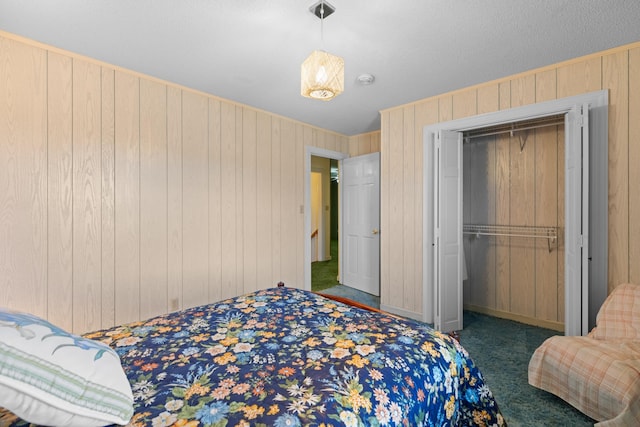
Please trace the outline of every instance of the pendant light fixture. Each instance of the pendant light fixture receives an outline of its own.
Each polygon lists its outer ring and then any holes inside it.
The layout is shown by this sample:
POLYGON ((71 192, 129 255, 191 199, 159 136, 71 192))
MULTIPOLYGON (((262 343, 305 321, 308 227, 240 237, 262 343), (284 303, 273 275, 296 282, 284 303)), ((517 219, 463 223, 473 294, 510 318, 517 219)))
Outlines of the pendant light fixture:
MULTIPOLYGON (((344 59, 322 50, 314 50, 301 65, 301 96, 328 101, 337 96, 344 91, 344 59)), ((323 38, 323 20, 335 11, 335 8, 322 0, 310 8, 311 12, 319 18, 321 22, 321 38, 323 38)))

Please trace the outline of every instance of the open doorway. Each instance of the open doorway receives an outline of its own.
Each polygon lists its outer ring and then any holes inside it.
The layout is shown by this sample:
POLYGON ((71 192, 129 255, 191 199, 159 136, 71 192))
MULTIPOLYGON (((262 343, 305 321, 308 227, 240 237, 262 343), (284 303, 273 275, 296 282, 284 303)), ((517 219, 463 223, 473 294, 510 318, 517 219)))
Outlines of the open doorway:
MULTIPOLYGON (((334 222, 334 227, 338 235, 336 240, 337 246, 335 256, 331 255, 330 233, 328 240, 324 240, 327 247, 326 258, 331 257, 331 261, 339 265, 340 253, 340 228, 339 224, 340 218, 340 189, 338 184, 338 194, 336 195, 337 201, 330 201, 331 161, 335 161, 338 166, 341 160, 348 158, 348 154, 331 150, 306 145, 305 150, 304 174, 305 178, 304 189, 304 206, 301 206, 301 213, 304 213, 304 289, 308 290, 312 290, 312 268, 313 252, 317 254, 319 250, 318 246, 320 242, 312 242, 312 236, 318 228, 317 235, 315 237, 319 239, 320 232, 319 227, 313 227, 312 226, 312 176, 317 170, 312 170, 312 158, 322 159, 327 162, 325 167, 327 171, 324 181, 328 187, 328 201, 324 205, 329 207, 329 214, 332 208, 338 210, 337 220, 332 221, 330 215, 326 220, 328 223, 323 234, 332 230, 331 222, 334 222)), ((324 214, 319 217, 324 218, 324 214)), ((337 274, 339 277, 339 268, 337 274)), ((317 159, 314 163, 316 166, 317 159)))
MULTIPOLYGON (((312 165, 312 157, 329 159, 329 171, 333 170, 333 180, 329 173, 329 207, 325 204, 324 213, 329 212, 328 226, 324 227, 324 233, 329 233, 324 249, 328 251, 331 261, 337 265, 328 276, 333 283, 333 275, 337 267, 337 275, 336 286, 328 288, 323 292, 351 299, 375 308, 379 307, 379 296, 364 292, 355 287, 342 285, 342 278, 345 274, 345 262, 348 268, 362 263, 358 262, 347 263, 348 259, 353 259, 346 256, 345 245, 348 249, 354 247, 346 244, 345 235, 348 226, 343 227, 345 217, 351 211, 351 217, 364 209, 354 210, 353 203, 345 203, 344 197, 353 173, 344 173, 350 168, 344 167, 343 160, 349 163, 358 162, 358 158, 362 161, 366 155, 349 159, 347 154, 315 147, 306 146, 305 151, 305 204, 301 207, 301 211, 304 215, 304 235, 305 239, 304 266, 304 289, 312 291, 312 252, 322 250, 312 243, 312 236, 316 229, 312 224, 312 165), (336 191, 331 192, 331 185, 336 191)), ((374 225, 366 223, 369 230, 368 235, 378 238, 379 221, 374 225)), ((379 220, 379 203, 374 207, 367 207, 366 212, 374 212, 379 220)), ((362 251, 355 251, 366 256, 355 259, 365 261, 367 253, 362 251)), ((379 250, 376 250, 377 264, 379 271, 379 250)), ((347 201, 353 201, 354 197, 346 197, 347 201)), ((379 291, 379 275, 376 283, 379 291)), ((318 227, 318 237, 322 233, 318 227)), ((318 263, 318 267, 323 266, 327 265, 318 263)), ((379 191, 372 191, 376 193, 379 197, 379 191)))
POLYGON ((310 237, 311 241, 311 290, 318 292, 323 291, 339 284, 339 235, 338 231, 339 185, 339 166, 337 160, 318 156, 311 156, 310 201, 311 231, 310 237))

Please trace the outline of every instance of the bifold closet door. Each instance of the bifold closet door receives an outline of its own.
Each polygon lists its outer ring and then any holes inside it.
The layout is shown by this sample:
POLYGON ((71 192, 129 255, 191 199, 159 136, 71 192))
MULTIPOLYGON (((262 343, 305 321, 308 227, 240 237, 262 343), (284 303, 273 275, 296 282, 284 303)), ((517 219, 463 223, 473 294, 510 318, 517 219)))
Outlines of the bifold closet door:
POLYGON ((444 333, 462 329, 463 325, 462 296, 462 189, 462 133, 440 130, 436 136, 434 146, 434 267, 435 310, 434 323, 436 328, 444 333))
POLYGON ((565 144, 566 155, 565 166, 566 205, 565 210, 565 275, 566 297, 567 304, 565 314, 565 335, 587 335, 589 328, 589 275, 588 268, 589 252, 588 248, 589 226, 589 105, 573 107, 565 116, 566 139, 565 144))

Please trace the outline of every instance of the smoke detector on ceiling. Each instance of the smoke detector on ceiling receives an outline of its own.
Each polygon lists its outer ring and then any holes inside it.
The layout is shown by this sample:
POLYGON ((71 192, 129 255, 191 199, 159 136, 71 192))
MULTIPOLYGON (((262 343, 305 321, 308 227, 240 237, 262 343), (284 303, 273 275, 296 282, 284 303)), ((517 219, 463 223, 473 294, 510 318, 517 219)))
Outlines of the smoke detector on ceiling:
POLYGON ((356 79, 359 84, 364 85, 364 86, 373 84, 375 80, 374 76, 370 74, 361 74, 361 75, 356 78, 358 79, 356 79))

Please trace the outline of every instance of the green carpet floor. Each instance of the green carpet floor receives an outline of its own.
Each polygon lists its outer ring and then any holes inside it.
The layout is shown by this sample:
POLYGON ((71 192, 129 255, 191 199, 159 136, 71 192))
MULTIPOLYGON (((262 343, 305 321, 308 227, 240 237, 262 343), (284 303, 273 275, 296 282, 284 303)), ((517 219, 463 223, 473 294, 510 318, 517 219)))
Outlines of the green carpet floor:
POLYGON ((528 363, 535 349, 548 337, 560 334, 555 331, 527 325, 517 322, 465 311, 464 316, 464 328, 460 333, 460 341, 484 375, 485 381, 493 393, 504 417, 510 427, 529 426, 561 426, 565 427, 592 426, 595 422, 565 402, 551 394, 528 385, 527 376, 528 363))
POLYGON ((330 249, 331 259, 327 261, 321 261, 313 262, 311 266, 312 288, 313 291, 322 291, 334 286, 339 285, 337 278, 338 274, 338 240, 332 240, 330 249))

